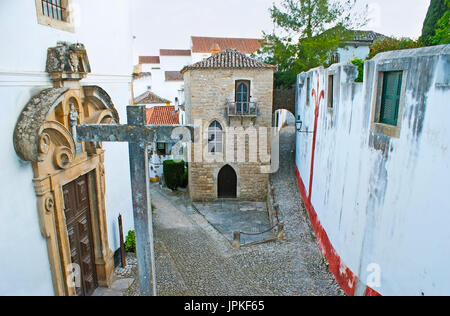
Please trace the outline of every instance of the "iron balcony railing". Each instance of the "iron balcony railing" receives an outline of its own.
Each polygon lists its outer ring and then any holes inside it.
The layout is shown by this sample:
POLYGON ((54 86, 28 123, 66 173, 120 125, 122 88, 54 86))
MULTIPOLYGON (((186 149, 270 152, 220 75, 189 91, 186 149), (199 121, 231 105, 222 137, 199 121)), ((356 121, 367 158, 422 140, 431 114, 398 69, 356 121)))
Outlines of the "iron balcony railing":
POLYGON ((241 116, 252 117, 256 117, 258 113, 258 103, 256 102, 228 102, 226 103, 228 116, 241 116))

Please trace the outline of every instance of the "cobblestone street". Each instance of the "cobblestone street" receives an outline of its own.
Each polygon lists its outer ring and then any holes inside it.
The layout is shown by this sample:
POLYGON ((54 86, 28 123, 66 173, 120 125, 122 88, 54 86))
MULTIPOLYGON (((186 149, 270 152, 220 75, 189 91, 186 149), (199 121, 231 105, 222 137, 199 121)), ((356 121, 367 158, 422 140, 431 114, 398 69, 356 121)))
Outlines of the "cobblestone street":
MULTIPOLYGON (((187 195, 180 193, 173 193, 152 186, 152 200, 155 207, 154 214, 155 240, 158 294, 163 296, 200 295, 212 296, 217 295, 231 296, 258 295, 268 296, 275 295, 344 295, 329 272, 318 247, 297 189, 294 168, 295 128, 288 127, 283 130, 281 141, 281 163, 279 172, 271 177, 272 184, 275 189, 276 202, 280 205, 281 218, 285 223, 285 240, 281 242, 274 242, 233 250, 228 240, 208 223, 204 217, 189 207, 187 195)), ((138 282, 135 282, 125 295, 138 295, 138 282)))

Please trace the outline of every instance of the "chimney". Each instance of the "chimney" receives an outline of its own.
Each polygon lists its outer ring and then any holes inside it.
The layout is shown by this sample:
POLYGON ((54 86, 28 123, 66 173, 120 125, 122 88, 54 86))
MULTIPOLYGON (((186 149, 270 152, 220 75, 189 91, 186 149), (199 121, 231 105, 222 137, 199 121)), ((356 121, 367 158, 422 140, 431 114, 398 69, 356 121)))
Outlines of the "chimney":
POLYGON ((219 53, 221 51, 220 47, 218 43, 216 43, 212 46, 211 51, 211 55, 215 55, 219 53))

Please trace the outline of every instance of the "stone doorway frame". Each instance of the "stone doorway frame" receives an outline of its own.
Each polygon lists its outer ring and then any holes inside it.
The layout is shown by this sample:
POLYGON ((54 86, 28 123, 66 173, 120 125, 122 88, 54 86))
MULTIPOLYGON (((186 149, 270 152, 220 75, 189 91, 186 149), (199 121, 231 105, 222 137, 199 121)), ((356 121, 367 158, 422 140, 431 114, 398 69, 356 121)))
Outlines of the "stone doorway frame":
POLYGON ((96 271, 99 286, 110 286, 114 267, 113 251, 109 248, 103 187, 104 187, 104 168, 103 164, 104 154, 102 153, 94 157, 81 161, 69 169, 57 174, 42 178, 33 179, 36 194, 41 233, 46 239, 53 284, 55 295, 60 296, 66 295, 75 296, 75 288, 70 286, 67 281, 71 279, 71 272, 68 268, 72 262, 66 222, 64 212, 63 186, 77 179, 81 176, 87 174, 90 204, 91 220, 96 271))
POLYGON ((37 209, 41 234, 46 239, 49 262, 55 296, 76 296, 75 287, 67 281, 73 279, 72 271, 68 270, 71 266, 71 253, 64 210, 63 186, 87 174, 96 272, 99 286, 109 287, 112 281, 114 268, 114 252, 109 248, 105 200, 105 182, 104 151, 99 143, 83 143, 79 153, 70 131, 69 116, 70 105, 75 103, 79 118, 79 123, 107 124, 120 121, 118 115, 107 93, 98 86, 89 86, 74 88, 52 88, 43 90, 26 105, 17 123, 14 135, 14 146, 18 155, 22 160, 32 162, 34 177, 33 181, 37 202, 37 209))

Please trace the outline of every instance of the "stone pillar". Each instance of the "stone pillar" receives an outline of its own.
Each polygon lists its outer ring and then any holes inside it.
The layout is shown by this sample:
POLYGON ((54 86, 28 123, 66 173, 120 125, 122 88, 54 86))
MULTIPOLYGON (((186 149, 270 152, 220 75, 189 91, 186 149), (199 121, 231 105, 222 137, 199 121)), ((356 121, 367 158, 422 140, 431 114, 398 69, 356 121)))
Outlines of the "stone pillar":
POLYGON ((239 249, 240 247, 240 233, 239 231, 235 231, 233 234, 233 245, 232 245, 234 249, 239 249))

